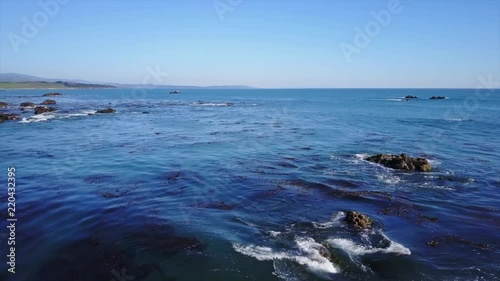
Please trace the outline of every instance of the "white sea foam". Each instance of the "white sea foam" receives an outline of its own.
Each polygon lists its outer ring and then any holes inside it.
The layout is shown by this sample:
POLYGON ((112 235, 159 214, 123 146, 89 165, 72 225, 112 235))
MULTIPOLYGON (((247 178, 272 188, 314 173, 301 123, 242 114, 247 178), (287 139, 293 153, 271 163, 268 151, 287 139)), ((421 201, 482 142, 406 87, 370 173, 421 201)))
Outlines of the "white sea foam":
POLYGON ((289 257, 286 253, 282 252, 277 252, 272 249, 273 248, 267 247, 256 246, 254 245, 245 246, 238 244, 233 244, 233 248, 238 252, 251 257, 255 258, 260 261, 272 260, 289 258, 289 257))
POLYGON ((68 114, 54 113, 45 113, 31 116, 27 118, 23 118, 20 122, 21 123, 25 123, 42 122, 47 121, 53 119, 62 119, 74 117, 80 117, 85 116, 92 115, 96 113, 96 110, 86 110, 81 112, 68 114))
POLYGON ((377 174, 376 176, 379 180, 385 182, 383 183, 392 184, 396 184, 400 182, 401 180, 402 179, 398 176, 385 174, 377 174))
POLYGON ((364 245, 358 244, 351 240, 343 238, 332 238, 327 240, 327 243, 336 248, 342 249, 350 255, 355 256, 359 256, 367 254, 380 253, 392 253, 400 255, 411 255, 411 251, 403 245, 391 240, 383 234, 381 234, 384 239, 389 243, 388 247, 379 247, 371 245, 367 238, 363 239, 366 243, 364 245))
POLYGON ((341 220, 345 218, 345 213, 341 211, 332 216, 331 220, 330 220, 326 222, 313 222, 314 227, 320 229, 326 229, 340 224, 341 220))
POLYGON ((275 238, 281 234, 281 232, 277 231, 267 231, 267 232, 271 237, 275 238))
POLYGON ((232 103, 195 103, 196 106, 228 106, 232 105, 232 103))
POLYGON ((473 119, 467 118, 446 118, 442 120, 448 121, 459 122, 470 121, 473 119))
POLYGON ((456 189, 452 188, 447 186, 435 185, 432 183, 424 183, 419 186, 421 186, 425 188, 434 189, 445 190, 452 191, 456 191, 456 189))
POLYGON ((437 166, 441 164, 442 162, 440 160, 434 159, 427 159, 429 163, 433 166, 437 166))
POLYGON ((95 110, 86 110, 78 113, 67 114, 63 114, 59 116, 62 118, 79 117, 91 115, 96 114, 97 111, 95 110))
POLYGON ((291 260, 305 267, 309 271, 321 277, 329 274, 339 273, 340 269, 320 253, 328 250, 326 248, 309 237, 300 237, 295 240, 297 248, 296 250, 284 251, 276 251, 269 247, 263 247, 252 245, 245 246, 238 244, 233 244, 233 248, 238 252, 245 255, 253 257, 260 261, 271 260, 291 260))
POLYGON ((294 259, 300 264, 305 266, 312 272, 321 275, 324 273, 337 273, 341 270, 321 254, 321 251, 328 251, 326 248, 309 237, 297 238, 295 242, 301 251, 304 255, 296 256, 294 259))
POLYGON ((363 160, 371 155, 364 153, 361 154, 355 154, 355 157, 358 159, 363 160))
POLYGON ((49 114, 46 113, 42 114, 31 116, 27 118, 23 118, 20 122, 21 123, 30 123, 47 121, 56 117, 54 114, 49 114))

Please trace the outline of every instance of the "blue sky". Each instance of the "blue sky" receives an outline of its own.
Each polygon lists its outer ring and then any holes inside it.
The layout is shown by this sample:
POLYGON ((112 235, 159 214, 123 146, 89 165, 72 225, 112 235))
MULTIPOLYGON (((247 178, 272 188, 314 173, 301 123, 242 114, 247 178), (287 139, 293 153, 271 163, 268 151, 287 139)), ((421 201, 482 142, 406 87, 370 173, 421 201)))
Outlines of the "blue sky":
POLYGON ((88 0, 0 0, 0 72, 16 72, 50 78, 81 79, 104 82, 141 83, 148 74, 148 69, 159 69, 170 74, 157 81, 163 84, 190 85, 249 85, 259 87, 355 87, 477 87, 478 76, 493 75, 500 78, 500 0, 401 0, 397 12, 388 8, 394 0, 183 0, 88 0), (368 38, 369 44, 355 44, 356 30, 361 30, 368 38), (390 14, 390 20, 382 23, 376 21, 372 13, 390 14), (347 57, 342 46, 350 46, 358 50, 347 57), (31 24, 36 28, 36 32, 26 32, 31 24), (49 3, 50 9, 44 9, 40 3, 49 3), (366 26, 372 29, 371 35, 366 35, 366 26))

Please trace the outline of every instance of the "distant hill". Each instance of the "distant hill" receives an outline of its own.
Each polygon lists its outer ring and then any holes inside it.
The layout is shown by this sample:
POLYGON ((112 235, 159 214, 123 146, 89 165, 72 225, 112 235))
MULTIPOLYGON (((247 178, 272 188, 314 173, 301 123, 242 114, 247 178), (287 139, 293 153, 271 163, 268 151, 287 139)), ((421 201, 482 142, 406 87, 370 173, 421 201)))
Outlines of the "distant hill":
POLYGON ((0 73, 0 88, 7 89, 53 89, 76 88, 80 89, 85 88, 115 88, 115 86, 89 82, 89 83, 79 81, 75 81, 56 79, 50 79, 29 75, 14 73, 0 73))
POLYGON ((0 82, 8 82, 12 83, 21 82, 54 82, 58 80, 52 79, 48 79, 34 76, 30 75, 21 74, 13 73, 0 73, 0 82))
POLYGON ((123 84, 107 82, 94 82, 77 79, 49 79, 30 75, 14 73, 0 73, 0 88, 75 88, 136 88, 179 89, 179 90, 184 89, 253 89, 253 87, 236 85, 223 86, 191 86, 169 85, 145 84, 123 84), (30 87, 29 83, 36 83, 30 87))

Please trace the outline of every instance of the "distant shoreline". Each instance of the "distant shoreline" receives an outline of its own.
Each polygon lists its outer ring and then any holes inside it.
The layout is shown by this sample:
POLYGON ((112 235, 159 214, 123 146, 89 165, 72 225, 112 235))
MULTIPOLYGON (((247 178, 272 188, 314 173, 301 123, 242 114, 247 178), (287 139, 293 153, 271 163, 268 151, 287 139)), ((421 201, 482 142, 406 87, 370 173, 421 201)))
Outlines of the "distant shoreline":
POLYGON ((40 81, 38 82, 0 82, 0 89, 5 90, 24 90, 31 89, 33 90, 38 89, 43 90, 80 89, 96 89, 117 88, 114 86, 98 84, 93 84, 79 83, 58 81, 56 82, 46 82, 40 81))

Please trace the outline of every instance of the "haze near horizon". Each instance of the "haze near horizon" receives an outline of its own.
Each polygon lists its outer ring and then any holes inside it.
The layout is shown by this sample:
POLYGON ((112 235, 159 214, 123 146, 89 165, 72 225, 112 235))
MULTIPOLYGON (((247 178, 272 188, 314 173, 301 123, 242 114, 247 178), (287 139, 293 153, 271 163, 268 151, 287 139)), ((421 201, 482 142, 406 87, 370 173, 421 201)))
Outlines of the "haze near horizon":
POLYGON ((47 78, 80 79, 98 82, 141 83, 200 86, 223 85, 243 85, 266 88, 472 88, 478 85, 478 77, 492 75, 499 82, 500 74, 500 1, 491 0, 471 1, 408 1, 386 0, 364 1, 286 1, 282 0, 266 1, 226 0, 204 1, 157 0, 143 1, 91 1, 61 0, 19 1, 7 0, 0 2, 0 73, 21 73, 47 78))

